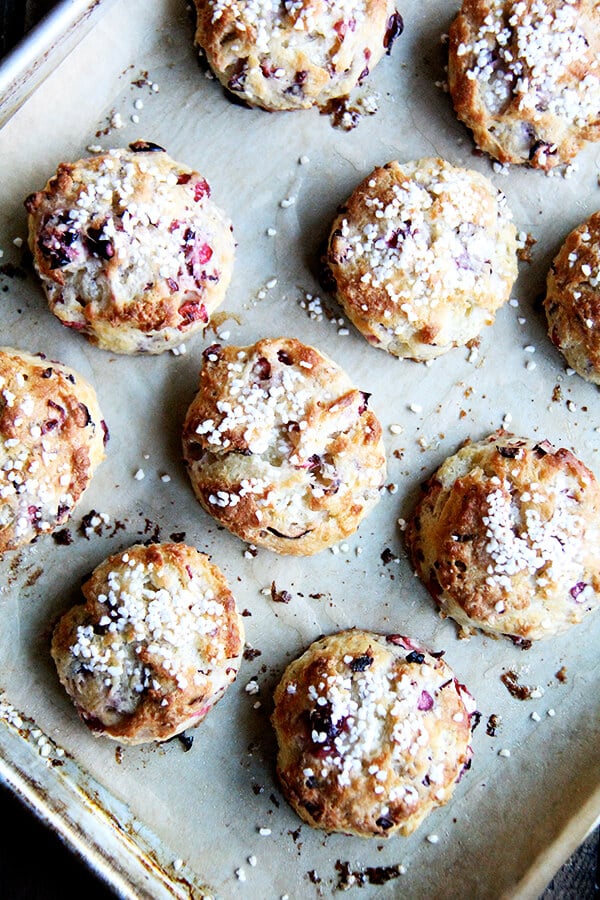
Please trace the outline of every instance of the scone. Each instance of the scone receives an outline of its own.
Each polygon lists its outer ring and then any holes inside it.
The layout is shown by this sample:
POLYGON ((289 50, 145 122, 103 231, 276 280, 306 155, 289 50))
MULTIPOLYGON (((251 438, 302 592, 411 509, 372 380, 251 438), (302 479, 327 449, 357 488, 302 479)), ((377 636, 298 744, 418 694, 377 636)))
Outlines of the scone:
POLYGON ((457 116, 471 129, 477 146, 502 163, 526 164, 545 170, 570 161, 586 143, 600 140, 600 8, 596 0, 463 0, 461 11, 449 29, 449 89, 457 116))
POLYGON ((352 4, 344 0, 309 0, 282 3, 270 0, 259 3, 249 3, 242 0, 195 0, 197 15, 196 44, 202 49, 213 72, 227 90, 247 104, 274 111, 326 106, 329 101, 347 97, 369 74, 402 30, 402 19, 396 11, 394 0, 361 0, 352 4))
POLYGON ((74 370, 60 363, 10 347, 0 347, 0 553, 30 543, 40 534, 49 533, 68 520, 104 456, 108 432, 93 387, 74 370))
POLYGON ((349 318, 371 344, 401 358, 424 360, 434 358, 477 337, 484 326, 492 324, 496 312, 508 299, 517 274, 516 230, 504 195, 482 174, 454 166, 439 158, 426 158, 401 164, 395 160, 375 169, 356 189, 340 211, 331 228, 326 261, 334 280, 337 299, 349 318))
POLYGON ((244 639, 243 625, 230 590, 222 573, 205 555, 182 543, 135 545, 101 563, 82 587, 85 603, 74 606, 59 619, 52 636, 51 651, 61 683, 72 700, 82 720, 92 732, 128 744, 165 741, 202 721, 236 677, 240 665, 244 639))
POLYGON ((432 810, 448 802, 462 773, 471 766, 471 728, 476 722, 475 701, 438 653, 430 653, 410 639, 397 634, 384 635, 362 630, 349 630, 321 638, 287 668, 275 691, 272 720, 278 743, 277 771, 285 797, 301 818, 313 827, 369 838, 411 834, 432 810))
POLYGON ((138 140, 127 149, 117 149, 72 163, 62 163, 44 189, 27 197, 30 249, 51 310, 63 324, 80 332, 100 348, 123 354, 160 353, 176 346, 206 326, 213 311, 223 300, 233 271, 234 243, 230 221, 210 198, 210 186, 200 174, 170 158, 159 146, 138 140))
POLYGON ((463 637, 478 629, 493 635, 507 635, 518 643, 552 637, 569 628, 600 605, 600 488, 592 472, 568 449, 557 449, 548 442, 519 438, 501 431, 467 445, 448 458, 425 484, 423 494, 410 518, 404 536, 415 571, 429 590, 444 616, 451 616, 462 628, 463 637))
POLYGON ((264 339, 249 347, 213 345, 205 350, 198 393, 188 409, 183 430, 183 448, 191 483, 200 503, 217 521, 244 540, 283 554, 312 555, 352 534, 379 499, 385 476, 386 464, 380 424, 368 405, 368 395, 354 387, 343 369, 318 351, 291 338, 264 339))
POLYGON ((564 356, 569 366, 585 379, 596 384, 600 384, 600 212, 597 212, 569 234, 552 264, 547 277, 547 291, 544 302, 550 338, 564 356))

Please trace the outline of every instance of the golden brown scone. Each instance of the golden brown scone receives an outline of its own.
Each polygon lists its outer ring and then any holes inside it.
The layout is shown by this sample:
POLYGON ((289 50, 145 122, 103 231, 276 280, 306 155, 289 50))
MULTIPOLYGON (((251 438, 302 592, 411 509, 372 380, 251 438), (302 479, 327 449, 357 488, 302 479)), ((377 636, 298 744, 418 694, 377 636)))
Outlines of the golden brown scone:
POLYGON ((352 3, 347 0, 305 0, 283 4, 275 0, 195 0, 197 15, 196 44, 202 49, 213 72, 227 90, 249 105, 274 111, 326 106, 331 99, 344 98, 367 77, 402 30, 402 19, 396 11, 394 0, 362 0, 352 3))
POLYGON ((355 190, 331 226, 327 262, 336 285, 336 296, 351 321, 370 343, 398 357, 425 360, 439 356, 454 347, 465 345, 493 321, 497 310, 507 301, 517 274, 516 230, 504 195, 482 174, 454 166, 440 158, 426 158, 401 164, 395 160, 375 169, 355 190))
POLYGON ((68 520, 104 456, 108 432, 93 387, 73 369, 46 358, 43 354, 35 355, 9 347, 0 347, 0 553, 29 543, 41 534, 51 532, 68 520))
POLYGON ((368 407, 368 395, 354 387, 342 368, 317 350, 291 338, 264 339, 249 347, 213 345, 205 350, 198 394, 190 405, 183 428, 184 455, 194 492, 205 510, 241 539, 283 554, 312 555, 351 535, 378 501, 385 476, 386 462, 379 421, 368 407))
POLYGON ((526 164, 546 170, 571 160, 587 142, 600 140, 600 7, 597 0, 463 0, 462 9, 449 30, 449 88, 457 115, 472 131, 477 146, 502 163, 526 164))
POLYGON ((596 384, 600 384, 600 212, 597 212, 569 234, 552 264, 547 277, 547 291, 544 303, 550 338, 562 353, 570 367, 585 379, 596 384))
POLYGON ((186 338, 205 328, 214 309, 223 301, 233 270, 234 243, 230 221, 210 198, 210 186, 200 174, 170 158, 160 147, 140 140, 126 149, 117 149, 72 163, 62 163, 44 189, 29 196, 25 202, 29 215, 29 246, 51 310, 63 324, 80 332, 100 348, 124 354, 159 353, 181 344, 186 338))
POLYGON ((95 735, 102 735, 129 744, 166 740, 201 722, 235 679, 240 665, 244 639, 243 623, 224 576, 207 556, 182 543, 168 543, 148 545, 135 545, 108 558, 96 568, 82 589, 86 601, 65 613, 54 628, 51 650, 61 683, 73 701, 83 721, 95 735))
POLYGON ((408 523, 404 536, 414 568, 445 616, 453 617, 462 627, 463 637, 478 629, 493 635, 507 635, 517 643, 551 637, 571 627, 600 604, 600 488, 592 472, 566 448, 555 449, 547 440, 538 442, 499 431, 478 442, 469 443, 443 463, 424 486, 424 492, 408 523))
POLYGON ((447 803, 472 757, 470 741, 476 703, 445 662, 410 639, 397 634, 385 635, 350 629, 318 640, 287 668, 275 691, 272 721, 279 746, 277 769, 285 797, 301 818, 313 827, 364 837, 388 837, 397 833, 409 836, 432 810, 447 803))

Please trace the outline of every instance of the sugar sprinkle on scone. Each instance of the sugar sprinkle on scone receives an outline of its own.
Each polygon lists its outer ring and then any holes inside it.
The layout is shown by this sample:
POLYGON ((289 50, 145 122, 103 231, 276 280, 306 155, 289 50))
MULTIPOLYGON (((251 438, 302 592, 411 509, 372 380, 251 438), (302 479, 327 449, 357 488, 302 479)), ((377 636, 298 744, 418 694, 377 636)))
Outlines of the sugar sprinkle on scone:
POLYGON ((600 384, 600 212, 596 212, 568 235, 549 269, 547 280, 547 291, 544 302, 550 338, 564 356, 569 366, 585 379, 596 384, 600 384))
POLYGON ((586 143, 600 140, 600 7, 596 0, 463 0, 462 8, 449 30, 449 88, 457 115, 472 131, 476 145, 501 163, 524 164, 545 170, 571 161, 586 143))
POLYGON ((471 735, 477 720, 474 699, 439 654, 430 652, 411 639, 398 634, 385 635, 361 630, 349 630, 318 639, 297 659, 289 665, 275 691, 272 720, 278 743, 277 771, 285 797, 301 818, 315 828, 368 838, 411 834, 432 810, 447 803, 472 758, 471 735))
POLYGON ((51 651, 61 683, 76 706, 80 717, 95 735, 102 735, 129 744, 164 741, 201 722, 237 676, 243 652, 244 631, 235 600, 221 571, 201 552, 180 542, 133 546, 103 561, 82 587, 85 603, 74 606, 60 618, 53 632, 51 651))
POLYGON ((469 443, 445 461, 424 486, 423 493, 408 522, 404 537, 415 569, 443 613, 459 622, 465 636, 478 629, 493 635, 507 635, 518 643, 552 637, 581 622, 584 616, 600 606, 600 487, 594 475, 569 449, 555 447, 548 442, 523 438, 499 431, 481 441, 469 443))
POLYGON ((369 395, 354 387, 346 373, 323 353, 292 338, 272 338, 247 347, 213 345, 205 350, 198 393, 188 409, 183 431, 184 454, 193 488, 203 508, 242 540, 285 554, 312 555, 352 534, 379 499, 387 468, 379 421, 368 407, 369 395))
POLYGON ((100 348, 123 354, 159 353, 177 346, 206 327, 214 310, 223 300, 232 275, 235 247, 230 221, 211 199, 211 188, 201 174, 171 159, 166 152, 154 144, 138 140, 127 149, 113 150, 71 163, 62 163, 44 189, 29 196, 25 202, 29 218, 29 246, 51 310, 63 324, 80 332, 100 348))
POLYGON ((439 158, 426 158, 401 164, 395 160, 375 169, 356 189, 340 211, 331 228, 326 262, 335 282, 336 296, 349 318, 371 344, 401 358, 424 360, 434 358, 477 337, 485 325, 493 324, 496 311, 507 301, 517 274, 517 233, 504 195, 486 178, 477 172, 457 167, 439 158))
POLYGON ((0 553, 31 542, 40 534, 49 533, 68 520, 104 456, 108 430, 99 407, 95 390, 81 375, 63 364, 10 347, 0 347, 0 553))
POLYGON ((346 0, 306 0, 282 3, 277 0, 246 1, 240 0, 195 0, 197 15, 196 43, 205 53, 210 67, 227 90, 249 105, 271 110, 286 110, 325 106, 331 99, 346 98, 358 84, 363 82, 402 31, 402 20, 395 8, 394 0, 360 0, 354 4, 346 0))

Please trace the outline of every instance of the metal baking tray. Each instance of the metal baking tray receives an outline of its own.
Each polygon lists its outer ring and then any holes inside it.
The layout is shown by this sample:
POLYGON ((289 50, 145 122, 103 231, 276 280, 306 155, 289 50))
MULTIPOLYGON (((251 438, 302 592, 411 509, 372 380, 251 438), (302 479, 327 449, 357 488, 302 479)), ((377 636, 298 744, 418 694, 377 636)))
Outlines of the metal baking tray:
POLYGON ((406 517, 425 477, 467 437, 479 438, 510 420, 510 430, 569 446, 600 475, 597 388, 570 374, 547 337, 539 304, 549 263, 567 232, 599 207, 599 147, 581 152, 575 167, 550 177, 532 170, 498 171, 474 149, 469 133, 457 122, 444 90, 444 35, 459 5, 451 0, 398 1, 406 31, 363 88, 362 113, 355 128, 347 132, 316 111, 270 114, 233 105, 199 64, 193 45, 193 16, 182 0, 79 2, 64 3, 1 68, 1 342, 41 353, 75 367, 95 385, 111 434, 107 455, 69 525, 72 543, 61 546, 48 535, 0 561, 0 769, 2 778, 31 805, 124 897, 308 898, 334 895, 348 888, 355 897, 536 898, 600 816, 600 617, 596 614, 567 634, 525 650, 481 635, 460 641, 452 621, 440 619, 406 559, 398 520, 406 517), (214 338, 244 345, 264 336, 293 335, 329 353, 366 392, 383 426, 389 461, 389 491, 347 543, 312 558, 294 559, 257 551, 215 526, 194 498, 181 460, 180 433, 184 414, 196 390, 201 351, 214 338), (234 277, 225 302, 205 336, 192 339, 180 353, 147 358, 123 357, 97 350, 50 315, 25 253, 25 196, 45 183, 60 161, 87 155, 89 146, 117 147, 139 138, 154 141, 208 177, 214 197, 233 219, 238 246, 234 277), (440 651, 474 694, 483 720, 474 737, 474 762, 448 806, 435 812, 412 837, 370 841, 319 832, 301 823, 280 794, 274 771, 275 744, 269 721, 272 691, 286 664, 320 634, 351 626, 406 633, 440 651), (475 348, 453 350, 430 366, 397 360, 365 344, 318 284, 319 251, 337 207, 375 164, 433 155, 479 170, 504 190, 518 227, 535 241, 508 303, 475 348), (182 535, 222 567, 244 611, 249 649, 238 679, 186 745, 177 739, 161 746, 123 747, 88 734, 58 682, 48 650, 55 618, 77 598, 80 579, 109 554, 133 542, 182 535), (534 690, 529 700, 517 700, 499 678, 509 669, 534 690), (293 595, 289 604, 274 603, 267 588, 273 582, 293 595), (492 714, 502 718, 495 737, 485 727, 492 714))

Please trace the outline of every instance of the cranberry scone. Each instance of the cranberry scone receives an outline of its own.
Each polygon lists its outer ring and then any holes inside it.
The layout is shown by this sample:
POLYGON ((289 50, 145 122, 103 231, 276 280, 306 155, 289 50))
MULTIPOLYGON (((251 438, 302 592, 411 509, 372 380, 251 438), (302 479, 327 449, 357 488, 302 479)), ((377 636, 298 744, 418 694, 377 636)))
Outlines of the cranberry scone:
POLYGON ((79 373, 61 363, 11 347, 0 347, 0 553, 29 543, 42 534, 49 533, 68 520, 104 457, 108 430, 100 409, 95 390, 79 373))
POLYGON ((547 288, 544 304, 550 338, 563 355, 567 363, 583 378, 595 384, 600 384, 600 212, 596 212, 568 235, 551 265, 547 278, 547 288))
POLYGON ((517 274, 517 233, 504 195, 481 173, 460 168, 438 158, 425 158, 405 163, 394 161, 376 169, 359 184, 331 226, 326 263, 334 279, 336 298, 357 329, 373 345, 401 358, 427 361, 477 337, 485 325, 492 325, 497 310, 507 301, 517 274))
POLYGON ((362 0, 352 3, 347 0, 306 0, 282 3, 277 0, 195 0, 197 14, 196 43, 203 51, 213 72, 229 93, 247 104, 273 111, 324 107, 332 100, 347 97, 357 85, 364 81, 385 53, 389 54, 394 40, 403 30, 402 20, 395 8, 395 0, 362 0))
POLYGON ((102 735, 127 744, 164 741, 201 722, 237 676, 243 652, 244 628, 233 596, 221 571, 195 548, 179 543, 135 545, 102 561, 82 587, 85 602, 74 606, 61 617, 53 631, 51 651, 61 682, 86 726, 97 736, 102 735))
POLYGON ((461 626, 464 637, 478 629, 492 635, 506 635, 518 643, 552 637, 570 628, 600 605, 600 487, 593 473, 570 450, 499 431, 477 442, 470 442, 444 462, 424 485, 423 493, 408 522, 404 537, 414 568, 445 616, 450 616, 461 626))
POLYGON ((188 410, 183 429, 184 456, 193 488, 201 505, 216 520, 245 541, 288 555, 312 555, 338 542, 354 532, 379 499, 386 472, 386 460, 380 423, 368 406, 368 395, 354 387, 345 371, 319 351, 292 338, 268 338, 247 347, 213 345, 205 350, 198 392, 188 410))
POLYGON ((190 168, 172 160, 160 146, 139 140, 126 149, 116 149, 71 163, 62 163, 44 189, 29 196, 25 202, 28 213, 29 247, 50 308, 63 324, 81 333, 100 348, 122 354, 159 353, 177 346, 195 333, 203 331, 216 308, 223 300, 232 275, 235 247, 230 220, 213 201, 207 180, 190 168))
POLYGON ((600 8, 595 0, 463 0, 461 10, 449 30, 448 83, 456 114, 472 131, 476 145, 501 163, 522 164, 545 170, 571 161, 586 143, 600 141, 600 8))
POLYGON ((312 827, 367 838, 412 834, 432 811, 448 802, 461 775, 471 765, 471 733, 477 719, 474 699, 439 653, 431 653, 411 639, 398 634, 381 634, 359 630, 348 630, 320 638, 288 666, 275 691, 272 720, 278 743, 277 771, 284 795, 298 815, 312 827))

